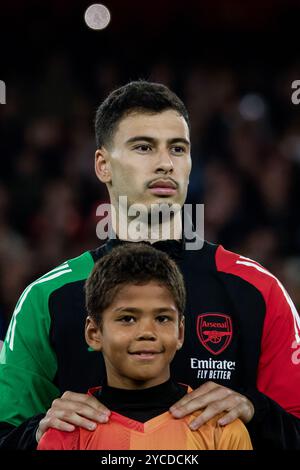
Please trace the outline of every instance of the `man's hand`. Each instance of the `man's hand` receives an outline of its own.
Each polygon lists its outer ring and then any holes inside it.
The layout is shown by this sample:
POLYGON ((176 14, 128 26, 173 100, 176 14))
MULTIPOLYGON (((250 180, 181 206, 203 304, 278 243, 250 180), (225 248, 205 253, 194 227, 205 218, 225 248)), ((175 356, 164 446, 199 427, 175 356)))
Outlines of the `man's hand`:
POLYGON ((96 428, 96 422, 101 423, 105 423, 109 420, 110 411, 95 398, 95 397, 84 394, 76 393, 67 391, 61 396, 63 397, 54 400, 51 407, 47 412, 46 416, 40 421, 38 429, 36 433, 36 439, 38 443, 42 436, 50 427, 63 431, 73 431, 77 425, 91 431, 96 428))
POLYGON ((199 410, 203 410, 202 414, 190 423, 190 429, 195 430, 212 418, 222 412, 228 412, 217 422, 221 425, 229 424, 237 418, 240 418, 244 423, 248 423, 252 418, 254 414, 254 406, 246 397, 230 389, 213 382, 208 381, 192 392, 187 394, 170 408, 170 411, 175 418, 180 418, 199 410))

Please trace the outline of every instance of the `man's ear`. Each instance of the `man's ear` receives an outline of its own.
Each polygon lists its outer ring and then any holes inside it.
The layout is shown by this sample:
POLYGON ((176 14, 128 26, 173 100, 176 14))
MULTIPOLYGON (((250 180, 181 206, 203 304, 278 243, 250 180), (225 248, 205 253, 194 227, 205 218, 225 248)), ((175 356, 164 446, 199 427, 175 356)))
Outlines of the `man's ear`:
POLYGON ((177 350, 181 349, 182 346, 184 341, 185 325, 185 318, 183 315, 179 320, 179 328, 178 335, 177 350))
POLYGON ((101 351, 102 347, 102 338, 101 329, 99 325, 89 316, 88 316, 86 320, 85 327, 85 339, 88 345, 95 351, 101 351))
POLYGON ((103 147, 102 147, 95 152, 95 171, 98 178, 102 183, 106 183, 106 184, 111 182, 111 168, 109 158, 109 154, 107 150, 103 147))

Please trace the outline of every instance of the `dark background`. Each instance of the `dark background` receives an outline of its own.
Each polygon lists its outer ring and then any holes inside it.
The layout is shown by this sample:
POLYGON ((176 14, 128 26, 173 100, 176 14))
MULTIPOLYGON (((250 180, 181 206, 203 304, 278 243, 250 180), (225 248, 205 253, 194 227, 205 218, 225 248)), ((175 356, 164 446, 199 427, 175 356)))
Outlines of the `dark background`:
POLYGON ((27 284, 59 263, 99 244, 96 234, 96 206, 107 199, 107 192, 94 176, 93 163, 95 148, 93 125, 95 110, 102 100, 112 89, 133 79, 144 78, 162 82, 171 87, 185 102, 191 115, 193 169, 188 202, 205 202, 205 237, 261 262, 283 281, 298 307, 300 303, 300 222, 298 209, 300 188, 300 107, 291 103, 291 83, 300 78, 300 1, 253 1, 248 3, 235 1, 172 1, 102 0, 112 14, 111 24, 103 31, 93 31, 86 26, 83 18, 85 10, 93 1, 29 1, 0 2, 0 79, 6 82, 7 104, 0 106, 0 340, 3 335, 17 299, 27 284))

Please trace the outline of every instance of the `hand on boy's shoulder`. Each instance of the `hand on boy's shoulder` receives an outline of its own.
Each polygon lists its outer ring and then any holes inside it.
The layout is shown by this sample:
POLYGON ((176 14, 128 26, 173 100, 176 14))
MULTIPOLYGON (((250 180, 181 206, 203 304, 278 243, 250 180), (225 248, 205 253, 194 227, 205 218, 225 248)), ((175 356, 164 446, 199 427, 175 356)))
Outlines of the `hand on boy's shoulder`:
POLYGON ((47 412, 45 417, 40 422, 36 434, 36 440, 39 442, 43 434, 50 428, 68 432, 74 431, 76 425, 91 431, 96 429, 97 423, 106 423, 111 412, 94 397, 90 395, 67 391, 59 398, 55 399, 52 403, 51 407, 47 412))
POLYGON ((217 422, 221 425, 229 424, 239 417, 243 423, 247 423, 253 418, 254 412, 254 407, 250 400, 244 396, 233 390, 210 381, 202 385, 198 388, 187 394, 171 407, 170 411, 175 418, 180 418, 188 415, 200 410, 202 411, 195 419, 190 421, 190 429, 195 430, 211 419, 223 413, 223 416, 218 418, 217 422))

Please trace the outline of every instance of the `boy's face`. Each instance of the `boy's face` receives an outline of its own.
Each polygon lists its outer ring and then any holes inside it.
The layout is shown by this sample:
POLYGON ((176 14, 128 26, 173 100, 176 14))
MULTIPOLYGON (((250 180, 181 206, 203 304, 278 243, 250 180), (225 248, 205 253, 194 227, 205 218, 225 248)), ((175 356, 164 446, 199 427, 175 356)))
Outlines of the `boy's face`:
POLYGON ((169 366, 177 350, 182 346, 184 333, 183 320, 179 320, 179 314, 173 298, 167 288, 153 281, 143 285, 136 285, 130 284, 123 287, 115 297, 113 302, 102 314, 102 322, 99 328, 91 318, 87 318, 86 329, 86 339, 89 345, 95 350, 101 350, 104 356, 107 372, 108 384, 113 387, 130 389, 151 387, 164 382, 171 376, 169 366))
POLYGON ((96 153, 96 172, 100 180, 108 185, 112 203, 117 204, 119 196, 127 196, 129 206, 135 203, 143 204, 148 208, 153 204, 165 203, 170 205, 174 203, 182 206, 186 198, 191 166, 189 135, 188 125, 183 117, 173 110, 167 110, 156 114, 149 114, 138 112, 132 113, 121 120, 114 135, 111 149, 99 149, 96 153))

